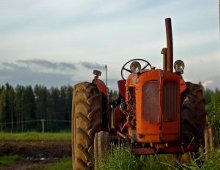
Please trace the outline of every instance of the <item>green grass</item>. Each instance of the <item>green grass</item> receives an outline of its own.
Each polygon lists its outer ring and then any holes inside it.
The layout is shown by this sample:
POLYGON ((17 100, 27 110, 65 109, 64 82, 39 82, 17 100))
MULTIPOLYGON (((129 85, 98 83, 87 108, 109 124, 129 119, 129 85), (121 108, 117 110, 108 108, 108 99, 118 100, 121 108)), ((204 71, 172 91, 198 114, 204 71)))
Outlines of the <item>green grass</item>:
POLYGON ((115 146, 117 147, 112 147, 112 151, 108 157, 104 158, 100 165, 99 169, 102 170, 125 170, 123 169, 130 170, 137 170, 135 169, 142 170, 147 170, 145 169, 153 170, 176 169, 178 169, 174 167, 176 167, 177 163, 174 155, 147 155, 149 156, 142 155, 140 156, 136 155, 132 155, 130 147, 126 146, 115 146))
POLYGON ((216 149, 209 154, 208 160, 203 163, 205 164, 202 164, 201 167, 197 166, 199 165, 195 163, 195 161, 191 163, 191 165, 192 169, 196 169, 209 170, 215 170, 220 169, 220 148, 216 149))
POLYGON ((104 158, 100 164, 99 169, 100 170, 137 170, 135 169, 142 170, 147 170, 145 169, 152 170, 176 170, 181 169, 186 170, 190 169, 197 170, 203 169, 201 170, 207 170, 220 169, 220 149, 217 149, 211 153, 208 160, 204 162, 204 154, 199 157, 195 159, 187 160, 189 161, 181 164, 176 158, 175 154, 155 155, 143 155, 139 156, 131 154, 131 152, 130 147, 126 146, 115 146, 117 147, 112 147, 110 154, 105 158, 104 158))
POLYGON ((16 162, 17 161, 21 159, 22 158, 17 155, 9 155, 7 156, 1 156, 0 159, 0 166, 6 166, 16 162))
POLYGON ((55 163, 53 163, 44 167, 42 167, 42 170, 72 170, 72 162, 71 158, 67 157, 68 158, 64 158, 55 163))
POLYGON ((9 133, 1 132, 0 135, 0 140, 71 140, 71 134, 70 132, 54 133, 46 133, 32 132, 16 133, 9 133))

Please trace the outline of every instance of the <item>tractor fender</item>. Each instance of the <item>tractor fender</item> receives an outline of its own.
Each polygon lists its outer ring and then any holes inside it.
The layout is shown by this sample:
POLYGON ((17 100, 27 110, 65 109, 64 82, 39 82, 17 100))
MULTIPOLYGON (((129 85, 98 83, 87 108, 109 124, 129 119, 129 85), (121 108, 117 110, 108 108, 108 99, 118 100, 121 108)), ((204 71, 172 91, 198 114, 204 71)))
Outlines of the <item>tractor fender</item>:
POLYGON ((98 79, 94 79, 93 81, 94 85, 95 83, 96 85, 101 93, 103 93, 107 98, 108 94, 108 89, 104 82, 102 80, 98 79))

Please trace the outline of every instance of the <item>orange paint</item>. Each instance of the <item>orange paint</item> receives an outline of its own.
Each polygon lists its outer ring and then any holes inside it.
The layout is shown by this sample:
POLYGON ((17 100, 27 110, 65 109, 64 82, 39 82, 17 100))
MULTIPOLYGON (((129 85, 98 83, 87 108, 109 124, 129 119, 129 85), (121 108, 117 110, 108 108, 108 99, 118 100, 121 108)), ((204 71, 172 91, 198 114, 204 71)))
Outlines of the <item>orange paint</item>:
POLYGON ((126 91, 127 89, 126 97, 126 101, 128 101, 130 96, 128 95, 128 91, 129 87, 135 87, 135 92, 134 96, 136 97, 136 124, 137 138, 138 142, 143 142, 147 143, 154 142, 167 142, 176 141, 176 142, 180 140, 180 77, 176 74, 168 71, 158 70, 153 70, 143 73, 139 76, 131 74, 128 78, 126 84, 126 91), (144 92, 148 87, 146 83, 151 83, 149 87, 157 88, 158 92, 155 92, 155 90, 149 90, 148 93, 144 92), (147 98, 143 101, 144 93, 152 95, 153 97, 147 98), (145 109, 147 114, 148 112, 152 115, 146 115, 144 112, 145 109), (169 100, 165 100, 166 98, 165 93, 169 98, 169 100), (164 105, 164 102, 168 104, 171 106, 164 105), (176 91, 174 91, 172 87, 175 87, 176 91), (146 85, 146 89, 142 88, 146 85), (154 109, 154 105, 158 107, 154 109), (166 109, 166 110, 167 115, 164 114, 166 109), (147 110, 151 108, 152 111, 147 110), (145 108, 147 104, 148 108, 145 108), (174 95, 174 97, 171 96, 174 95))

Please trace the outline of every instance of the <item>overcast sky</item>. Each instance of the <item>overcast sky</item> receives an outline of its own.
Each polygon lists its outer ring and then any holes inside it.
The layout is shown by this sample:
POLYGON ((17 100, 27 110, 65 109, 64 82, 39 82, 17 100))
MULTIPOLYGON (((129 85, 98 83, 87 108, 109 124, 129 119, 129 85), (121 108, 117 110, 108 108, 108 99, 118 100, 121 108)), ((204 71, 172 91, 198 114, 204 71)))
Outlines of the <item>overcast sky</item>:
POLYGON ((151 64, 157 68, 162 68, 162 60, 161 49, 166 46, 164 18, 168 17, 172 17, 174 52, 174 60, 180 59, 184 61, 186 66, 184 77, 186 81, 191 81, 197 83, 201 81, 205 87, 213 89, 216 87, 220 88, 220 59, 219 36, 219 0, 193 0, 189 1, 183 0, 171 0, 167 1, 161 0, 144 0, 140 1, 134 0, 110 0, 106 1, 102 0, 0 0, 0 85, 8 82, 14 85, 19 84, 28 85, 41 84, 49 86, 65 85, 87 80, 90 81, 93 77, 92 72, 93 68, 103 70, 105 64, 108 64, 109 88, 115 88, 116 80, 120 79, 120 70, 122 65, 128 60, 134 58, 142 58, 148 60, 151 64))

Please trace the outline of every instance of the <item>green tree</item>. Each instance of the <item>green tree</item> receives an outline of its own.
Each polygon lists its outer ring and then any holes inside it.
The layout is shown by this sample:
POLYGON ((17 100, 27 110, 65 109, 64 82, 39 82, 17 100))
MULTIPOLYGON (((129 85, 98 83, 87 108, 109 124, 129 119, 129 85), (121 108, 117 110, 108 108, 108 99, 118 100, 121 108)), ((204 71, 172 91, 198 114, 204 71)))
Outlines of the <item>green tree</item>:
POLYGON ((47 88, 44 86, 36 85, 34 89, 35 98, 36 108, 36 118, 39 119, 44 119, 46 118, 47 108, 47 88))
POLYGON ((0 103, 0 119, 2 123, 2 126, 4 123, 4 129, 8 131, 13 131, 14 125, 15 116, 14 107, 14 101, 15 93, 13 87, 6 83, 5 86, 2 86, 0 92, 1 90, 0 103))
POLYGON ((114 100, 118 98, 118 92, 115 90, 110 90, 109 95, 109 99, 110 101, 114 100))
POLYGON ((56 131, 61 128, 59 128, 59 123, 52 122, 52 121, 57 120, 62 120, 62 117, 60 113, 60 98, 59 100, 60 96, 60 92, 58 88, 56 87, 51 87, 48 93, 47 108, 47 114, 46 119, 50 121, 50 122, 47 123, 47 126, 48 130, 52 131, 56 131))
POLYGON ((72 90, 73 90, 71 86, 62 86, 60 90, 60 103, 61 107, 59 108, 61 108, 60 112, 61 112, 63 118, 62 119, 67 121, 63 124, 63 128, 66 129, 70 129, 71 125, 71 121, 70 123, 71 118, 72 102, 72 90))
POLYGON ((37 85, 34 88, 35 99, 36 111, 36 119, 38 120, 37 127, 36 127, 38 131, 43 130, 41 129, 42 127, 41 122, 38 121, 40 120, 44 120, 46 119, 47 109, 47 96, 48 92, 46 87, 45 86, 37 85))
POLYGON ((0 130, 3 131, 6 127, 6 123, 5 125, 6 121, 6 92, 4 86, 2 86, 0 92, 0 130))
POLYGON ((72 106, 72 94, 73 90, 72 86, 68 85, 70 86, 67 86, 66 91, 66 100, 65 98, 67 110, 66 111, 65 120, 71 120, 71 116, 72 106))
POLYGON ((23 131, 23 126, 24 126, 23 122, 24 118, 23 112, 24 114, 24 108, 23 104, 24 98, 23 100, 24 94, 23 96, 24 91, 24 87, 19 85, 17 85, 15 89, 15 110, 16 124, 17 126, 16 127, 17 131, 23 131))
POLYGON ((205 90, 204 91, 205 103, 208 104, 211 102, 211 97, 213 93, 213 91, 209 89, 207 89, 205 90))
MULTIPOLYGON (((23 119, 24 121, 35 120, 36 118, 36 113, 35 98, 32 87, 30 86, 28 86, 24 88, 23 97, 23 117, 24 115, 23 119)), ((27 124, 27 125, 25 129, 28 130, 32 129, 34 130, 36 126, 36 123, 31 123, 27 124)))
POLYGON ((72 86, 63 86, 60 88, 52 87, 48 90, 45 86, 37 85, 34 88, 34 92, 31 86, 24 86, 18 85, 14 88, 7 83, 4 85, 0 86, 0 130, 4 130, 11 131, 16 129, 17 131, 32 130, 41 130, 41 124, 38 122, 38 126, 35 122, 41 119, 45 119, 47 123, 46 128, 51 131, 58 131, 66 129, 70 129, 71 123, 67 121, 71 119, 72 99, 72 86), (66 121, 62 123, 58 120, 68 120, 66 121))
POLYGON ((220 129, 220 92, 217 88, 215 91, 216 92, 211 93, 211 98, 210 103, 207 104, 206 109, 206 110, 208 114, 209 122, 210 124, 218 129, 220 129))
POLYGON ((8 95, 7 93, 8 97, 7 95, 8 99, 8 113, 10 118, 11 130, 12 132, 14 129, 14 121, 16 120, 15 109, 15 92, 13 87, 11 85, 10 88, 8 90, 8 95))

